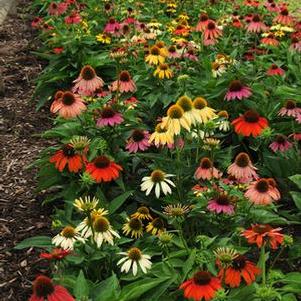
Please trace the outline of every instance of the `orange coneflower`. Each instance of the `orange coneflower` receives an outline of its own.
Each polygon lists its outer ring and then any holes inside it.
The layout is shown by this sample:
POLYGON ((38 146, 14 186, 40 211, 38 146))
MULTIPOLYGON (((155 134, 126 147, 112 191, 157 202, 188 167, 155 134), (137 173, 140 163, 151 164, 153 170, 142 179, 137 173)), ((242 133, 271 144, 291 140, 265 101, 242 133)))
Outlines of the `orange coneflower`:
POLYGON ((252 225, 250 229, 243 231, 242 236, 244 236, 247 240, 249 244, 256 244, 259 248, 266 244, 269 244, 272 249, 277 249, 278 245, 282 244, 284 239, 284 235, 279 232, 283 229, 279 227, 274 229, 270 225, 257 224, 253 225, 252 225))
POLYGON ((294 22, 294 18, 291 16, 290 16, 288 11, 287 8, 282 8, 279 14, 274 18, 273 22, 283 24, 281 25, 289 26, 293 24, 294 22))
POLYGON ((278 41, 273 33, 268 33, 266 36, 261 39, 261 43, 269 46, 277 46, 279 45, 279 41, 278 41))
POLYGON ((68 164, 68 171, 76 173, 83 168, 84 163, 85 159, 86 158, 81 155, 76 153, 75 150, 71 144, 67 144, 60 150, 59 150, 49 159, 50 163, 55 163, 55 169, 56 167, 61 173, 68 164))
POLYGON ((108 182, 117 179, 119 176, 119 172, 123 170, 123 168, 119 165, 112 161, 106 156, 99 156, 90 163, 87 164, 86 168, 86 172, 90 174, 90 175, 97 183, 102 182, 108 182))
POLYGON ((206 13, 202 13, 199 18, 199 21, 195 28, 196 31, 203 31, 205 30, 207 25, 210 20, 207 14, 206 13))
POLYGON ((247 26, 247 31, 250 32, 258 33, 264 31, 265 31, 269 28, 261 21, 261 17, 257 14, 255 14, 252 18, 248 25, 247 26))
POLYGON ((195 172, 194 176, 197 180, 201 179, 205 180, 209 180, 212 178, 220 178, 222 173, 217 169, 214 167, 212 162, 209 158, 205 157, 203 158, 202 158, 199 166, 195 172))
POLYGON ((123 70, 125 71, 121 71, 118 77, 118 80, 114 81, 111 85, 111 91, 118 91, 122 93, 130 92, 134 92, 136 91, 136 87, 135 83, 132 79, 129 73, 130 72, 123 70))
POLYGON ((204 40, 216 40, 220 35, 221 37, 222 33, 220 29, 218 29, 216 23, 214 21, 210 20, 207 24, 207 25, 204 32, 204 40))
POLYGON ((265 128, 268 127, 268 122, 266 118, 260 116, 256 111, 252 110, 248 110, 248 111, 244 113, 244 114, 232 121, 232 124, 236 133, 247 137, 252 135, 254 137, 260 135, 265 128))

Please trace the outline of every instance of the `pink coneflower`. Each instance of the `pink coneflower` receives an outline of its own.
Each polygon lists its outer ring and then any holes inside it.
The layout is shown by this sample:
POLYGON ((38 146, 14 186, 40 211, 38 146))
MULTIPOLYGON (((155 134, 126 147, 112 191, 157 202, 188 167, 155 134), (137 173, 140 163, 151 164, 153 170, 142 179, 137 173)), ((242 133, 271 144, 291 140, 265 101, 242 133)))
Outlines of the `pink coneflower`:
POLYGON ((204 34, 204 40, 215 40, 222 35, 222 33, 220 29, 218 29, 214 21, 210 20, 212 21, 209 21, 205 29, 204 34))
POLYGON ((98 118, 96 124, 98 127, 109 126, 113 126, 121 124, 124 120, 122 114, 113 110, 112 107, 108 106, 106 106, 101 110, 100 114, 100 118, 98 118))
POLYGON ((223 193, 222 193, 215 198, 209 201, 207 207, 208 210, 212 212, 219 213, 224 213, 230 215, 234 214, 234 206, 231 202, 231 200, 227 194, 223 193))
POLYGON ((136 129, 136 130, 133 131, 128 141, 127 142, 126 149, 131 153, 135 153, 139 151, 139 150, 144 151, 150 147, 150 145, 149 141, 150 135, 148 131, 136 129))
POLYGON ((293 24, 294 22, 294 20, 292 16, 290 16, 288 10, 285 8, 283 8, 278 15, 274 18, 273 22, 282 24, 283 25, 289 26, 293 24))
POLYGON ((135 92, 136 90, 136 86, 134 81, 132 80, 130 75, 128 71, 121 71, 121 73, 119 75, 118 80, 114 81, 111 85, 110 89, 112 90, 110 91, 118 91, 122 93, 131 92, 135 92))
POLYGON ((255 14, 252 18, 251 22, 247 25, 247 31, 250 32, 258 33, 264 31, 266 31, 268 27, 262 22, 260 16, 257 14, 255 14))
POLYGON ((264 178, 262 178, 255 181, 248 186, 247 190, 244 195, 247 198, 253 203, 257 205, 268 205, 270 204, 274 201, 276 201, 280 199, 280 194, 278 190, 274 187, 271 185, 269 180, 264 178))
POLYGON ((256 172, 257 168, 253 165, 248 154, 243 152, 240 152, 236 157, 234 163, 233 163, 229 166, 227 171, 229 175, 233 176, 238 180, 241 182, 245 183, 249 182, 254 179, 258 179, 258 176, 256 172))
POLYGON ((195 28, 196 31, 200 31, 201 32, 205 30, 208 24, 208 23, 210 20, 207 14, 206 13, 202 13, 199 18, 199 21, 195 28))
POLYGON ((278 113, 279 116, 283 116, 294 117, 294 118, 298 117, 301 113, 301 108, 298 108, 295 101, 293 100, 287 100, 284 107, 282 107, 278 113))
POLYGON ((193 61, 198 61, 198 58, 193 49, 189 49, 184 53, 183 57, 186 58, 187 58, 193 61))
POLYGON ((285 74, 285 71, 281 68, 276 65, 277 64, 272 64, 270 68, 267 71, 267 75, 269 76, 273 76, 278 75, 276 76, 281 76, 285 74))
POLYGON ((62 301, 60 300, 69 301, 75 301, 75 300, 68 291, 67 289, 62 286, 53 284, 51 279, 45 276, 41 275, 37 277, 33 283, 33 293, 29 299, 29 301, 46 301, 44 300, 53 301, 62 301))
POLYGON ((76 24, 80 23, 82 19, 80 15, 77 11, 72 11, 70 15, 65 17, 64 22, 65 20, 65 24, 76 24))
POLYGON ((242 100, 242 99, 250 97, 252 94, 251 90, 249 87, 242 85, 241 81, 239 80, 235 80, 231 82, 227 92, 224 98, 225 99, 229 101, 232 100, 237 99, 242 100))
POLYGON ((81 95, 87 96, 91 96, 96 90, 102 88, 104 84, 103 80, 99 77, 97 76, 95 71, 94 68, 89 65, 85 65, 81 70, 79 77, 72 82, 76 84, 75 85, 72 90, 75 92, 79 93, 81 95))
POLYGON ((289 49, 292 51, 301 52, 301 39, 300 41, 297 37, 293 37, 291 40, 291 44, 289 49))
POLYGON ((298 124, 301 124, 301 114, 297 115, 295 119, 298 124))
POLYGON ((48 10, 48 14, 51 15, 53 15, 58 16, 62 14, 67 10, 68 6, 68 4, 63 2, 61 3, 57 3, 54 2, 50 3, 48 10))
POLYGON ((209 180, 213 178, 220 178, 222 173, 217 169, 214 167, 212 162, 209 158, 205 157, 203 158, 202 158, 199 166, 195 172, 194 176, 197 180, 201 179, 205 180, 209 180))
POLYGON ((270 144, 269 146, 272 150, 273 152, 277 152, 277 151, 281 152, 285 152, 293 146, 291 142, 289 142, 286 136, 281 134, 279 134, 278 136, 277 134, 275 141, 270 144))
POLYGON ((84 111, 86 110, 86 106, 80 96, 68 91, 67 92, 63 92, 59 91, 61 93, 56 93, 56 95, 59 94, 61 95, 56 97, 50 108, 51 113, 58 113, 58 115, 66 119, 72 118, 78 116, 84 111))
POLYGON ((168 49, 168 56, 171 58, 180 58, 181 56, 181 54, 177 52, 177 50, 175 46, 173 45, 171 45, 168 49))
POLYGON ((109 20, 109 21, 106 25, 104 29, 104 32, 113 34, 120 30, 120 24, 116 21, 114 17, 111 17, 109 20))
POLYGON ((273 33, 269 33, 267 36, 261 39, 261 43, 269 46, 278 46, 279 44, 279 42, 275 37, 273 33))

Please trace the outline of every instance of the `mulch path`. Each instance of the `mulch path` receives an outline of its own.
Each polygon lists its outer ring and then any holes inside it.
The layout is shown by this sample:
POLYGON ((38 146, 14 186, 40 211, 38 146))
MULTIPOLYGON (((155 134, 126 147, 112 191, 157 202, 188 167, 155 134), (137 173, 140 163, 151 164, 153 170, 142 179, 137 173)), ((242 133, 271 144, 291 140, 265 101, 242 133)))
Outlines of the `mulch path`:
POLYGON ((36 159, 40 151, 46 146, 48 142, 35 136, 51 126, 48 110, 35 112, 35 102, 31 98, 34 87, 33 81, 42 69, 42 65, 31 53, 35 48, 35 37, 30 25, 31 18, 25 10, 30 6, 30 1, 24 0, 19 2, 16 14, 8 17, 0 29, 0 158, 2 162, 0 166, 0 273, 0 301, 8 301, 12 300, 21 301, 27 300, 31 292, 31 281, 39 274, 47 272, 47 263, 40 260, 36 250, 25 250, 17 251, 13 249, 16 244, 26 238, 33 236, 50 234, 51 219, 50 221, 51 207, 41 207, 42 195, 38 195, 35 191, 36 186, 35 177, 36 171, 25 168, 36 159), (1 78, 5 88, 4 92, 1 86, 1 78))

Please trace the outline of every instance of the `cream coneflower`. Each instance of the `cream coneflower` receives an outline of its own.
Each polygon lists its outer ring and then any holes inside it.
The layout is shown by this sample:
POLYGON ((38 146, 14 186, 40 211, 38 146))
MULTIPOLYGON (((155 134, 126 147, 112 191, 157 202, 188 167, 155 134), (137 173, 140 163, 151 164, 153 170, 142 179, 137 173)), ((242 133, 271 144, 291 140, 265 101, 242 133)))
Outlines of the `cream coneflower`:
POLYGON ((72 82, 75 83, 75 84, 72 90, 75 93, 86 96, 90 96, 98 89, 102 88, 104 85, 104 83, 102 79, 96 75, 94 68, 89 65, 85 65, 81 70, 79 77, 75 80, 72 82))
POLYGON ((99 201, 96 197, 91 198, 90 196, 86 196, 83 198, 81 197, 77 199, 76 198, 73 205, 80 211, 86 212, 88 213, 94 210, 96 207, 99 201))
POLYGON ((121 272, 124 272, 128 273, 132 268, 133 275, 136 276, 138 271, 138 265, 139 265, 143 273, 147 273, 147 270, 150 269, 152 264, 150 260, 151 258, 148 254, 143 254, 139 248, 133 247, 134 248, 130 248, 127 252, 121 252, 117 254, 124 255, 126 256, 124 257, 117 262, 117 266, 122 264, 121 268, 121 272))
POLYGON ((219 170, 214 167, 212 162, 209 158, 205 157, 201 159, 200 164, 196 171, 195 172, 194 176, 197 180, 201 179, 205 180, 209 180, 213 178, 220 178, 222 174, 219 170))
POLYGON ((163 146, 167 144, 167 145, 175 143, 174 142, 173 135, 174 134, 169 131, 168 131, 167 127, 162 127, 162 125, 160 122, 156 127, 154 132, 151 135, 149 141, 150 143, 154 142, 155 146, 158 147, 161 145, 163 146))
POLYGON ((168 216, 173 217, 182 217, 190 211, 190 207, 186 205, 178 204, 174 205, 168 205, 164 207, 164 209, 163 213, 168 216))
POLYGON ((153 75, 159 77, 157 78, 162 79, 166 78, 169 79, 173 77, 173 73, 169 67, 168 64, 164 63, 160 63, 154 72, 153 75))
POLYGON ((223 111, 218 112, 217 117, 218 115, 219 119, 217 122, 218 128, 220 131, 226 132, 230 130, 230 126, 229 115, 227 111, 221 110, 223 111))
POLYGON ((158 199, 159 199, 161 190, 165 195, 173 193, 172 192, 170 186, 176 187, 175 186, 175 184, 169 179, 167 178, 175 176, 172 174, 167 174, 161 170, 157 169, 152 172, 150 176, 144 177, 142 179, 141 187, 141 191, 146 191, 146 195, 149 195, 153 188, 155 187, 155 194, 158 199))
POLYGON ((150 63, 148 64, 153 65, 163 64, 165 60, 165 58, 166 57, 162 56, 160 49, 156 46, 152 46, 149 53, 145 58, 146 63, 150 63))
POLYGON ((233 163, 229 166, 227 171, 229 175, 233 176, 238 180, 241 182, 245 182, 243 183, 249 182, 254 179, 258 179, 258 176, 256 172, 257 168, 253 165, 248 154, 243 152, 240 152, 236 157, 234 163, 233 163))
POLYGON ((164 223, 162 219, 160 218, 156 218, 151 221, 151 223, 150 221, 146 227, 146 231, 151 234, 154 235, 160 234, 161 233, 165 231, 164 223))
POLYGON ((207 102, 204 98, 200 97, 196 97, 193 101, 193 106, 197 111, 203 123, 205 123, 212 119, 216 117, 215 110, 209 107, 207 102))
POLYGON ((179 98, 176 103, 178 105, 184 110, 184 115, 183 115, 188 121, 194 125, 195 125, 198 123, 202 123, 202 120, 200 115, 197 109, 194 108, 192 100, 188 96, 184 95, 179 98))
POLYGON ((174 104, 169 108, 167 112, 167 116, 162 118, 162 122, 161 124, 162 128, 163 128, 167 127, 170 132, 174 135, 176 135, 180 134, 181 128, 182 127, 183 127, 188 131, 190 131, 190 127, 191 123, 190 122, 184 115, 184 111, 178 104, 174 104))
POLYGON ((81 241, 79 242, 85 243, 85 239, 82 237, 81 237, 76 228, 75 228, 71 226, 66 226, 63 230, 52 239, 52 243, 56 246, 58 246, 65 250, 72 250, 74 249, 74 245, 76 241, 81 241))
POLYGON ((227 267, 231 266, 232 262, 235 258, 239 256, 239 253, 234 249, 227 247, 220 247, 213 251, 213 252, 217 260, 218 264, 219 265, 223 268, 227 268, 227 267))
POLYGON ((146 207, 146 206, 143 206, 139 207, 136 211, 136 212, 131 215, 132 218, 136 218, 142 220, 151 220, 153 219, 151 215, 150 214, 149 208, 146 207))
POLYGON ((111 225, 107 218, 103 216, 99 216, 94 220, 93 225, 94 232, 94 236, 93 238, 96 243, 98 248, 100 248, 104 241, 112 245, 114 244, 114 237, 120 238, 119 234, 115 231, 113 230, 111 225))
POLYGON ((130 218, 132 219, 127 218, 127 222, 124 224, 122 229, 124 234, 128 236, 129 234, 133 239, 133 237, 136 239, 142 236, 143 234, 143 224, 140 218, 130 218))
POLYGON ((130 72, 123 70, 125 71, 121 71, 118 77, 118 80, 114 81, 111 85, 110 89, 112 90, 110 91, 118 91, 122 93, 133 92, 137 91, 136 90, 136 86, 135 83, 132 79, 129 73, 130 72))

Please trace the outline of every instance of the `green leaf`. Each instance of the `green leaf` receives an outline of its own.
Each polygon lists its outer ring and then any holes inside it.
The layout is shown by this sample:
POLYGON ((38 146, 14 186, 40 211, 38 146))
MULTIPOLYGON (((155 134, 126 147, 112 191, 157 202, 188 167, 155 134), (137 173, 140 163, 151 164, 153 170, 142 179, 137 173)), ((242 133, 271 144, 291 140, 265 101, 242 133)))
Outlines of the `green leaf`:
POLYGON ((284 296, 283 294, 281 301, 297 301, 296 297, 294 296, 296 295, 290 294, 285 294, 284 296))
POLYGON ((299 174, 295 174, 297 175, 290 176, 289 179, 297 185, 300 190, 301 188, 301 175, 299 174))
POLYGON ((187 277, 187 276, 192 269, 195 262, 196 256, 196 249, 193 249, 185 263, 184 262, 183 269, 183 276, 182 280, 184 281, 187 277))
POLYGON ((94 286, 92 300, 99 301, 106 301, 119 300, 120 288, 118 280, 115 274, 112 275, 112 276, 106 279, 100 283, 95 287, 94 286))
POLYGON ((76 280, 75 286, 74 289, 74 294, 76 298, 80 300, 85 297, 88 297, 89 295, 89 286, 82 270, 81 270, 76 280))
POLYGON ((32 247, 47 248, 48 248, 52 246, 51 238, 47 236, 35 236, 37 237, 28 238, 24 240, 15 246, 14 249, 20 250, 23 249, 32 247))
POLYGON ((296 206, 300 211, 301 209, 301 192, 291 191, 290 194, 291 195, 296 206))
POLYGON ((127 198, 133 194, 134 190, 131 190, 126 192, 112 200, 109 205, 109 210, 110 214, 111 214, 117 211, 127 199, 127 198))
POLYGON ((248 301, 252 301, 254 300, 254 296, 255 290, 254 285, 249 285, 251 286, 241 287, 243 288, 232 289, 229 295, 229 300, 234 301, 242 301, 240 300, 248 301))

